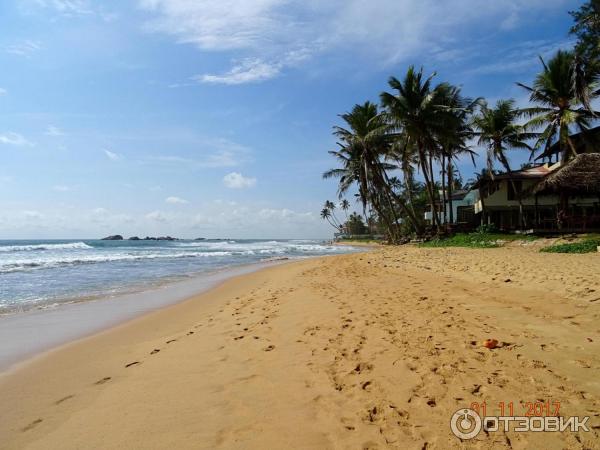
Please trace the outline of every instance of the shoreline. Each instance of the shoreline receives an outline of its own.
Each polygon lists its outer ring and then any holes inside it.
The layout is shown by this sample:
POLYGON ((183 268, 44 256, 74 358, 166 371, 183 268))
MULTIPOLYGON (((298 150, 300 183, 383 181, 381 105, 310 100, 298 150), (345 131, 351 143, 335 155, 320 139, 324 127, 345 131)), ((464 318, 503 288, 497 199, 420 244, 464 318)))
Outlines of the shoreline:
POLYGON ((77 341, 105 331, 147 314, 163 309, 207 292, 230 279, 292 261, 288 259, 274 259, 255 263, 226 267, 199 274, 184 280, 172 281, 156 285, 147 290, 136 291, 109 297, 102 297, 81 301, 75 300, 57 305, 56 307, 35 309, 0 316, 0 375, 16 370, 22 365, 48 352, 77 341))
POLYGON ((596 279, 600 264, 597 255, 543 254, 527 248, 469 249, 432 249, 384 247, 374 251, 295 261, 231 278, 206 292, 47 352, 8 374, 0 375, 0 433, 7 449, 144 448, 352 448, 429 449, 466 448, 449 430, 451 414, 473 402, 487 402, 491 407, 501 401, 519 403, 550 399, 561 402, 561 416, 590 416, 588 433, 482 433, 468 446, 496 449, 511 448, 600 448, 600 328, 600 288, 596 279), (493 351, 480 347, 482 339, 497 338, 501 345, 493 351), (524 271, 522 267, 544 267, 544 271, 524 271))

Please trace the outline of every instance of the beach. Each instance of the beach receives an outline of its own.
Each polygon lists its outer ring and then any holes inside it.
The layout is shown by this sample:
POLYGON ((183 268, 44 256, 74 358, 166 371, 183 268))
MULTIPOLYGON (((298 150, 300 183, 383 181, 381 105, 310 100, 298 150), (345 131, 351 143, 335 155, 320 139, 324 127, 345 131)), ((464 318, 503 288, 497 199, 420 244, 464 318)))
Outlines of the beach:
POLYGON ((288 262, 228 280, 209 291, 45 353, 0 376, 0 449, 143 448, 271 448, 332 449, 533 448, 556 449, 600 448, 600 256, 540 253, 534 244, 491 249, 392 247, 378 247, 364 252, 288 262), (485 402, 488 415, 500 415, 500 403, 514 403, 514 416, 525 415, 528 403, 560 404, 560 416, 589 416, 588 432, 482 432, 471 440, 461 440, 450 431, 450 419, 457 410, 485 402), (498 348, 484 348, 482 340, 497 339, 498 348))

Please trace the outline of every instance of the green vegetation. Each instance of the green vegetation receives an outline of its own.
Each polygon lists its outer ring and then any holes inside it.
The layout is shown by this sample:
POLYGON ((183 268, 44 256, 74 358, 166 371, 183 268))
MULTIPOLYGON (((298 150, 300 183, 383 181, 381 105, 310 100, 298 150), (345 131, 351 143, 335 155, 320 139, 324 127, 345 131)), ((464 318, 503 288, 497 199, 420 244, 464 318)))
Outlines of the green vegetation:
MULTIPOLYGON (((405 242, 408 235, 424 236, 430 233, 444 233, 447 221, 452 222, 452 191, 465 186, 456 185, 461 176, 455 164, 459 157, 476 155, 475 143, 487 149, 488 168, 484 176, 494 177, 493 163, 499 163, 508 174, 514 191, 513 173, 506 155, 508 151, 522 151, 534 153, 558 142, 564 159, 574 156, 577 150, 570 137, 572 133, 588 131, 600 114, 592 109, 592 102, 600 97, 600 67, 597 56, 600 1, 591 0, 572 13, 575 23, 571 32, 579 39, 572 50, 558 50, 548 61, 540 58, 541 68, 531 85, 516 83, 529 94, 530 107, 518 108, 514 99, 500 100, 490 107, 483 98, 472 99, 464 96, 459 87, 443 81, 437 82, 435 73, 427 75, 422 68, 411 66, 399 77, 389 77, 387 90, 379 95, 379 104, 369 101, 357 104, 348 112, 340 115, 343 122, 333 128, 338 148, 329 152, 335 158, 336 166, 323 174, 324 179, 338 179, 337 192, 346 220, 341 222, 335 214, 336 204, 328 200, 320 214, 337 232, 346 233, 350 225, 360 226, 356 217, 351 224, 348 216, 349 202, 344 197, 352 194, 362 211, 364 223, 371 233, 383 233, 391 243, 405 242), (431 227, 424 220, 425 205, 430 213, 431 227), (415 180, 415 173, 422 177, 422 182, 415 180)), ((453 242, 462 246, 497 246, 495 240, 476 234, 450 238, 438 242, 449 245, 453 242)), ((519 218, 523 228, 523 207, 519 196, 519 218)))
POLYGON ((599 245, 600 247, 600 238, 589 238, 582 241, 570 243, 555 245, 547 247, 541 249, 542 252, 555 253, 587 253, 596 252, 599 245))
POLYGON ((476 232, 470 233, 461 233, 445 238, 437 238, 419 245, 422 247, 457 247, 480 248, 495 248, 500 247, 505 243, 511 241, 529 241, 537 239, 538 237, 531 235, 505 234, 486 230, 486 226, 476 232))

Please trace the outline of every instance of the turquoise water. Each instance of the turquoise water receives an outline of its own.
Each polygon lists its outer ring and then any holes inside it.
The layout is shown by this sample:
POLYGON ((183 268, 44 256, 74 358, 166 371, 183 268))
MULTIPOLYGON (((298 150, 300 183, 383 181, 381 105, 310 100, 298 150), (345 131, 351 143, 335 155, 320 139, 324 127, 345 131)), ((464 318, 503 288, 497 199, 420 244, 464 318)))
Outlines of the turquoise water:
POLYGON ((274 258, 295 258, 351 252, 355 249, 329 245, 323 241, 307 240, 216 240, 194 241, 156 241, 38 240, 20 241, 0 241, 0 314, 12 313, 37 308, 55 307, 63 303, 116 295, 132 292, 228 267, 259 262, 274 258))

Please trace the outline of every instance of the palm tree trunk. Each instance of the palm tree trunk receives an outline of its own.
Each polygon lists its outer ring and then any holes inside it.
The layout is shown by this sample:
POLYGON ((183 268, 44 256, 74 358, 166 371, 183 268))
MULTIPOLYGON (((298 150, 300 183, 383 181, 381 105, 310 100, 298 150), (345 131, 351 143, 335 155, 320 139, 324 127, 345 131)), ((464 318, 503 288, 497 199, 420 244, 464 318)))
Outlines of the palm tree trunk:
POLYGON ((450 156, 448 159, 447 173, 448 181, 448 197, 449 217, 449 221, 452 225, 454 223, 453 200, 452 202, 453 179, 453 172, 452 159, 450 156))
POLYGON ((423 174, 425 181, 426 189, 430 202, 432 217, 432 226, 436 226, 438 224, 437 217, 437 212, 435 206, 435 200, 434 198, 432 182, 428 174, 427 157, 424 151, 422 143, 419 143, 419 161, 423 174))
POLYGON ((446 225, 448 221, 447 211, 446 180, 446 172, 445 159, 445 155, 442 155, 441 160, 441 172, 442 194, 442 203, 443 221, 443 225, 446 225))

